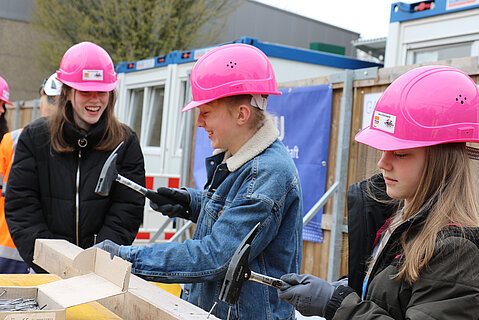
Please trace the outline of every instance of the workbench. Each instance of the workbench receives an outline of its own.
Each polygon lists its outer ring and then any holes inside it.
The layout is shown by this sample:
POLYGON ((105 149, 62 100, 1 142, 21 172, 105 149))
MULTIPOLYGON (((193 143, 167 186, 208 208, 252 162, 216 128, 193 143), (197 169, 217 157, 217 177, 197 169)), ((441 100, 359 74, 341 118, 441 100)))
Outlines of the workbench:
MULTIPOLYGON (((92 302, 72 307, 66 309, 66 320, 92 320, 115 319, 122 319, 106 308, 96 302, 92 302)), ((35 286, 55 281, 62 280, 59 276, 51 274, 0 274, 0 286, 35 286)))

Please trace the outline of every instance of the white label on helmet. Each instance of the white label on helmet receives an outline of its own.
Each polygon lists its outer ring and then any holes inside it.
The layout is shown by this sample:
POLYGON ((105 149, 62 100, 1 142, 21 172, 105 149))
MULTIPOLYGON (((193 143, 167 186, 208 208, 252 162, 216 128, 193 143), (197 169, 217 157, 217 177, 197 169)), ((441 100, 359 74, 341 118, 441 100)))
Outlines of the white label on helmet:
POLYGON ((84 81, 103 81, 103 70, 83 70, 82 79, 84 81))
POLYGON ((7 90, 3 90, 3 97, 8 100, 9 98, 9 92, 7 90))
POLYGON ((396 116, 377 111, 376 112, 375 110, 372 124, 373 128, 374 128, 391 133, 394 133, 395 130, 396 116))

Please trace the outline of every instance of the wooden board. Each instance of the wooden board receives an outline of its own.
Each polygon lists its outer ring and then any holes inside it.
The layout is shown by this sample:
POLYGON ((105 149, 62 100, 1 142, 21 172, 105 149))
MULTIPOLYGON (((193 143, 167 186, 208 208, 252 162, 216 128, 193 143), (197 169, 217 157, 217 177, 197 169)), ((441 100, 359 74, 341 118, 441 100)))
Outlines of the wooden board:
MULTIPOLYGON (((121 319, 121 318, 103 306, 96 302, 92 302, 72 307, 66 309, 66 320, 92 320, 115 319, 121 319)), ((0 274, 0 286, 35 286, 56 281, 61 280, 60 276, 49 274, 0 274)))
MULTIPOLYGON (((159 319, 166 320, 202 320, 206 319, 208 313, 202 309, 132 274, 130 278, 128 292, 97 301, 123 319, 128 320, 142 319, 143 320, 155 320, 159 319)), ((58 275, 63 278, 68 278, 80 275, 81 271, 74 269, 73 259, 75 258, 72 253, 84 250, 64 240, 37 239, 37 245, 40 240, 42 250, 39 252, 35 251, 35 260, 42 268, 50 273, 58 275)), ((217 317, 210 315, 208 319, 217 320, 217 317)))

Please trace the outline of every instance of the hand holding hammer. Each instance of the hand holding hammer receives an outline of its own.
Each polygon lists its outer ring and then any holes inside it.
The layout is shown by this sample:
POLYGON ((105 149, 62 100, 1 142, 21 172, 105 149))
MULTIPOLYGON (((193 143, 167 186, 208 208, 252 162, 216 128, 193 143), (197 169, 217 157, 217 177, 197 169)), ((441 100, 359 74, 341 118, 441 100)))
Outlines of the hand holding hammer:
POLYGON ((158 188, 157 192, 148 189, 126 178, 119 174, 116 166, 117 152, 124 142, 122 141, 112 152, 105 162, 102 169, 94 192, 102 196, 108 196, 114 181, 116 181, 140 193, 151 200, 150 205, 154 210, 166 215, 171 218, 175 217, 186 218, 189 213, 189 208, 190 198, 189 193, 185 190, 180 189, 164 188, 165 187, 158 188))

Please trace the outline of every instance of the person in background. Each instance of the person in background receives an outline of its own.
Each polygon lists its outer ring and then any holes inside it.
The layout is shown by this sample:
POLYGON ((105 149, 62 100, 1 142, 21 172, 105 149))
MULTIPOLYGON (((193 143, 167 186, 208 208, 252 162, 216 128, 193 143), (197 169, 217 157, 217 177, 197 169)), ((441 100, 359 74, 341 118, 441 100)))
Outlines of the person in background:
MULTIPOLYGON (((479 90, 473 80, 465 73, 455 68, 444 66, 428 66, 414 69, 401 76, 387 88, 377 103, 370 125, 355 136, 355 140, 383 152, 378 164, 383 178, 373 177, 368 183, 373 184, 370 190, 379 191, 379 198, 373 191, 370 196, 378 200, 385 199, 381 192, 385 183, 387 196, 396 201, 396 210, 375 233, 368 235, 372 240, 372 248, 365 248, 371 253, 368 265, 362 274, 362 288, 358 290, 345 285, 336 286, 312 275, 287 274, 280 278, 292 286, 279 291, 279 297, 292 304, 304 315, 318 315, 330 319, 477 319, 479 313, 479 205, 477 185, 471 159, 477 159, 478 150, 466 146, 466 142, 479 142, 479 90)), ((362 228, 373 225, 371 217, 365 216, 362 228)), ((380 210, 370 214, 384 215, 380 210)))
POLYGON ((228 266, 233 254, 245 236, 260 222, 259 230, 252 244, 249 256, 249 267, 255 272, 274 277, 290 272, 298 272, 301 266, 302 250, 302 193, 297 170, 285 147, 278 138, 279 133, 272 120, 265 112, 268 94, 279 94, 272 66, 265 54, 255 47, 244 44, 231 44, 216 48, 204 55, 196 62, 191 74, 193 101, 185 106, 182 111, 199 108, 199 115, 195 125, 205 129, 215 151, 213 156, 206 159, 207 182, 203 190, 158 188, 158 201, 151 203, 152 208, 170 217, 181 217, 197 223, 193 238, 181 243, 168 243, 138 246, 120 246, 110 241, 102 242, 96 246, 132 262, 132 272, 149 280, 161 282, 185 283, 182 298, 223 319, 295 319, 294 308, 279 299, 274 289, 251 281, 244 282, 238 303, 230 306, 218 298, 228 266))
POLYGON ((5 79, 1 77, 0 78, 0 142, 3 136, 3 135, 9 131, 6 116, 6 104, 10 105, 14 105, 10 101, 10 91, 7 83, 5 79))
MULTIPOLYGON (((24 128, 20 128, 5 134, 0 144, 0 176, 3 177, 2 182, 2 190, 0 200, 0 273, 5 274, 10 274, 29 273, 29 266, 24 262, 14 244, 9 231, 5 217, 5 194, 8 178, 19 137, 24 128)), ((61 83, 56 80, 56 74, 54 74, 44 81, 39 91, 40 95, 40 106, 41 116, 48 116, 55 106, 53 101, 61 92, 61 83)))
POLYGON ((64 239, 82 248, 91 247, 95 242, 110 239, 125 245, 133 242, 143 218, 144 196, 120 184, 113 184, 108 197, 102 197, 94 192, 103 164, 110 154, 120 143, 124 142, 118 151, 117 168, 120 174, 141 185, 145 184, 144 162, 138 139, 134 131, 119 122, 114 113, 115 91, 118 81, 111 58, 103 48, 91 42, 83 42, 70 47, 63 56, 56 78, 62 83, 62 90, 56 102, 57 106, 50 117, 38 119, 24 128, 18 142, 6 193, 6 220, 13 240, 23 260, 38 273, 43 270, 32 263, 35 239, 40 238, 64 239))
POLYGON ((3 132, 3 130, 8 130, 6 123, 5 116, 6 108, 5 103, 13 105, 9 100, 9 93, 8 86, 4 79, 0 77, 0 102, 1 106, 0 110, 2 114, 0 118, 0 127, 2 127, 2 136, 0 146, 0 175, 1 181, 0 212, 0 273, 5 274, 28 273, 28 267, 20 256, 11 238, 5 218, 4 207, 6 185, 16 143, 16 140, 21 133, 21 129, 16 130, 13 132, 3 132))
POLYGON ((48 78, 46 78, 39 90, 40 98, 39 109, 40 107, 40 114, 42 117, 47 116, 51 114, 55 107, 57 97, 61 94, 62 88, 62 84, 56 77, 56 73, 54 73, 48 78))

